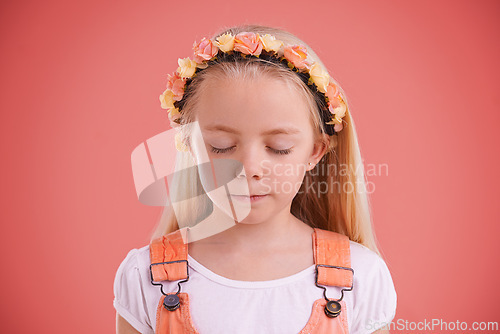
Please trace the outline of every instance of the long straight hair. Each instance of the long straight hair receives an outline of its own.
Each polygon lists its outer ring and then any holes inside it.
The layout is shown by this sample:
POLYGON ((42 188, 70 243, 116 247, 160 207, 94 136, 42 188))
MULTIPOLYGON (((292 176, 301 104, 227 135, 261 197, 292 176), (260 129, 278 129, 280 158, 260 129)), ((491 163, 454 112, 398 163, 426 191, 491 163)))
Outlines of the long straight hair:
MULTIPOLYGON (((313 170, 306 172, 303 183, 292 202, 291 213, 310 226, 343 234, 379 254, 372 224, 369 198, 366 189, 366 181, 354 121, 348 108, 343 120, 343 129, 336 135, 330 136, 330 144, 327 152, 313 170), (324 193, 317 191, 306 191, 308 184, 325 185, 329 191, 324 193)), ((215 78, 225 78, 246 80, 266 75, 284 80, 306 99, 310 111, 312 122, 318 130, 318 136, 325 128, 320 120, 318 103, 321 103, 319 96, 313 93, 295 73, 279 65, 259 59, 252 58, 243 62, 223 62, 210 66, 196 75, 193 79, 185 93, 187 97, 183 106, 181 124, 187 124, 195 120, 195 110, 206 81, 215 78)), ((213 206, 207 195, 203 196, 202 186, 196 169, 192 158, 189 153, 179 152, 177 156, 176 165, 177 170, 185 170, 189 169, 190 173, 182 173, 174 180, 170 189, 171 197, 189 199, 176 204, 175 215, 172 206, 164 207, 156 228, 152 235, 153 240, 187 225, 194 224, 210 214, 213 206)), ((223 34, 230 32, 233 36, 245 31, 261 34, 271 34, 288 45, 300 44, 306 46, 311 60, 318 63, 326 70, 326 68, 314 51, 305 43, 294 35, 282 29, 258 25, 243 25, 224 29, 212 37, 213 40, 223 34)), ((189 132, 182 135, 189 138, 189 132)))

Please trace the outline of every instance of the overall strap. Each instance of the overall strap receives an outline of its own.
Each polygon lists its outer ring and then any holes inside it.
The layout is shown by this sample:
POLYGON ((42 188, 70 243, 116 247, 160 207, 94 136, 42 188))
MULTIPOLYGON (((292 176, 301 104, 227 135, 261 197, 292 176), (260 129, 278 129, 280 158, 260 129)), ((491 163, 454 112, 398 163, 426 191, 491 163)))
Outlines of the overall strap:
POLYGON ((351 267, 350 248, 349 238, 342 234, 322 229, 314 228, 313 238, 314 258, 317 270, 317 283, 321 285, 352 288, 353 280, 353 271, 351 267))
POLYGON ((182 280, 188 278, 188 264, 187 260, 188 250, 188 244, 184 242, 184 239, 181 230, 177 230, 162 237, 156 239, 151 242, 150 247, 151 271, 152 280, 158 282, 167 280, 170 281, 182 280))
POLYGON ((189 298, 187 294, 179 292, 181 288, 180 283, 187 281, 189 278, 187 256, 188 258, 188 244, 184 228, 170 233, 160 238, 155 239, 150 243, 151 275, 152 284, 160 286, 163 295, 160 299, 157 308, 155 334, 198 334, 191 320, 189 309, 189 298), (173 281, 184 280, 178 283, 179 288, 177 293, 170 293, 166 294, 163 290, 163 286, 160 281, 173 281))

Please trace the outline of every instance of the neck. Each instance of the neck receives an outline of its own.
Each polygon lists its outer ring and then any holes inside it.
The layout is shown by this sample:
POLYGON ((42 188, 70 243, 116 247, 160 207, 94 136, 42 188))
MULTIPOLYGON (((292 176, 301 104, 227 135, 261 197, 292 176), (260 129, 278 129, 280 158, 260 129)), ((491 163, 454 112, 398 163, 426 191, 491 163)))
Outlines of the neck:
MULTIPOLYGON (((290 213, 290 207, 282 209, 283 210, 266 221, 247 223, 243 222, 234 224, 234 226, 225 229, 214 235, 198 240, 203 244, 218 245, 233 253, 251 253, 255 254, 256 250, 264 252, 275 249, 282 249, 287 245, 294 244, 304 236, 304 232, 312 233, 313 229, 298 219, 290 213)), ((214 205, 214 210, 218 210, 214 205)))

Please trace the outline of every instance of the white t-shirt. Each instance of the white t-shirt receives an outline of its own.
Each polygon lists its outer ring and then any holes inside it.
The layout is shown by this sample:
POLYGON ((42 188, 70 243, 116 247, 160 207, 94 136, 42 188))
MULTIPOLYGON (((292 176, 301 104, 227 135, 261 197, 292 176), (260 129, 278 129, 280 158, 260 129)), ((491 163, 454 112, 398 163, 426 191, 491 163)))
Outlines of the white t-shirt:
MULTIPOLYGON (((309 319, 314 301, 323 297, 323 290, 315 285, 315 265, 302 271, 284 278, 267 281, 241 281, 225 278, 213 272, 188 255, 190 280, 181 284, 181 292, 187 292, 190 300, 190 311, 195 328, 202 334, 221 333, 253 334, 257 333, 276 334, 291 334, 300 332, 309 319)), ((347 313, 349 332, 356 334, 371 333, 394 319, 396 309, 397 297, 390 273, 383 259, 363 245, 351 241, 351 266, 354 271, 353 290, 344 292, 347 309, 341 311, 347 313)), ((153 334, 156 324, 156 312, 161 294, 160 287, 152 285, 149 270, 150 260, 149 245, 138 249, 132 249, 118 268, 114 283, 114 306, 118 313, 140 332, 153 334)), ((177 292, 177 281, 163 281, 163 289, 165 293, 177 292)), ((340 298, 340 288, 327 286, 327 297, 336 299, 340 298)))

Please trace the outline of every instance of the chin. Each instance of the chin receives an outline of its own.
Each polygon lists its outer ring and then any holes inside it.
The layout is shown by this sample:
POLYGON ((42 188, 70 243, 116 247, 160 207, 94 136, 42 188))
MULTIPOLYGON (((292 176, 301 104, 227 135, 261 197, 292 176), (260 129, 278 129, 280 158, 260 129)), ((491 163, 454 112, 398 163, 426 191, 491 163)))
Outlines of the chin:
POLYGON ((264 221, 269 219, 269 217, 260 217, 255 213, 251 213, 241 221, 240 222, 236 222, 236 224, 255 225, 263 223, 264 221))

